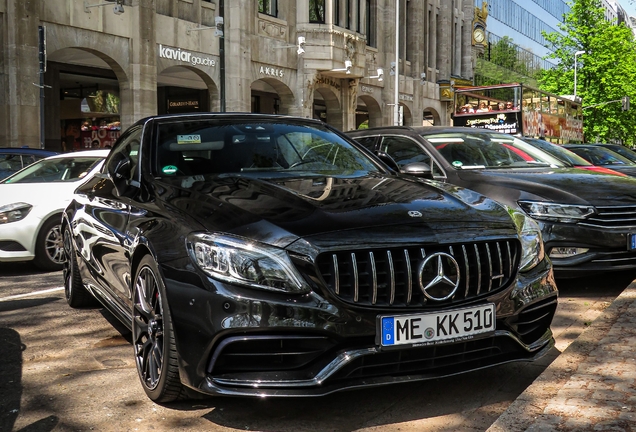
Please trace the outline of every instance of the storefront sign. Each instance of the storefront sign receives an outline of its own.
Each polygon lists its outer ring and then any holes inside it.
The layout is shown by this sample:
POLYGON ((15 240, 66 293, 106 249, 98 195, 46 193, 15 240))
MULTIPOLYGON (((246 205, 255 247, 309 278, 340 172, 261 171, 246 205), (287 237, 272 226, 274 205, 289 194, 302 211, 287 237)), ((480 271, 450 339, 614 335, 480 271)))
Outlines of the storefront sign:
POLYGON ((340 90, 341 87, 339 83, 333 79, 326 77, 321 76, 317 76, 315 82, 317 84, 323 84, 328 85, 335 88, 336 90, 340 90))
POLYGON ((259 73, 262 75, 271 76, 281 78, 283 78, 285 72, 281 69, 276 68, 267 66, 260 66, 259 73))
POLYGON ((172 101, 168 100, 168 107, 170 108, 187 107, 198 109, 199 105, 199 101, 198 100, 178 101, 172 101))
POLYGON ((188 51, 177 48, 173 48, 164 46, 160 44, 159 47, 159 57, 162 58, 170 59, 189 63, 193 65, 212 66, 212 67, 216 65, 216 60, 212 58, 208 57, 202 57, 188 51))
POLYGON ((411 101, 411 102, 413 101, 413 97, 412 95, 400 94, 399 97, 400 100, 411 101))

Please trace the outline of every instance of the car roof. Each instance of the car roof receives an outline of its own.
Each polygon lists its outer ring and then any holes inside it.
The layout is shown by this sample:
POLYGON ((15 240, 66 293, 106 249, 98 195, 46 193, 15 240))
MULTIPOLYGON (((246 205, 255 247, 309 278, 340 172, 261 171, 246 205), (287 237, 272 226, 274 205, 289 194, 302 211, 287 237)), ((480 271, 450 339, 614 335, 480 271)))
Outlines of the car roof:
POLYGON ((328 124, 320 120, 297 116, 288 115, 270 114, 252 113, 248 112, 204 113, 197 113, 171 114, 154 115, 139 120, 135 124, 142 124, 152 120, 157 120, 162 121, 174 119, 177 120, 190 119, 188 120, 223 119, 234 120, 237 122, 248 119, 252 121, 257 120, 270 120, 301 121, 305 124, 310 123, 320 124, 325 126, 329 126, 328 124))
POLYGON ((0 147, 0 153, 24 154, 35 155, 39 155, 43 157, 51 156, 59 153, 57 152, 43 149, 22 147, 0 147))
POLYGON ((400 131, 408 131, 423 135, 446 132, 480 134, 495 134, 505 136, 512 136, 505 133, 483 128, 476 128, 457 126, 387 126, 385 127, 375 127, 366 129, 354 130, 345 133, 352 136, 357 135, 364 135, 375 132, 400 131))
POLYGON ((48 159, 62 158, 73 157, 105 157, 109 155, 110 149, 96 149, 94 150, 88 150, 73 152, 57 154, 47 158, 48 159))

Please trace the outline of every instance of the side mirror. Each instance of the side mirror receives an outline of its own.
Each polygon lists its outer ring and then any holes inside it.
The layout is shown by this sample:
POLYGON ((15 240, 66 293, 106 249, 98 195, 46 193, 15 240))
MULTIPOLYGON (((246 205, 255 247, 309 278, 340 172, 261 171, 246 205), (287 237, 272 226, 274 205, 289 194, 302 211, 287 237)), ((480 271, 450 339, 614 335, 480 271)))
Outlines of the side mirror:
POLYGON ((130 158, 120 153, 117 158, 110 161, 107 171, 113 183, 116 192, 118 196, 128 196, 131 191, 131 186, 138 186, 138 182, 131 182, 130 180, 132 172, 132 162, 130 158))
POLYGON ((384 152, 380 151, 379 150, 376 154, 380 160, 381 160, 393 170, 398 173, 400 172, 400 167, 390 155, 384 152))
POLYGON ((431 168, 428 164, 421 162, 415 162, 404 165, 400 171, 402 173, 416 176, 421 177, 432 178, 432 172, 431 168))

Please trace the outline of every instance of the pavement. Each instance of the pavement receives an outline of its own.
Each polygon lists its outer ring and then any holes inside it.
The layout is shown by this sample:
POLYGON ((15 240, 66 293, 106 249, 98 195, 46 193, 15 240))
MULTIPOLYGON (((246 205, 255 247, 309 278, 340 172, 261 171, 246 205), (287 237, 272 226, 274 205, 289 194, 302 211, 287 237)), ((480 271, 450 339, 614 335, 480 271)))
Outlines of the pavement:
POLYGON ((636 281, 628 286, 596 320, 549 365, 545 370, 509 407, 487 431, 493 432, 531 431, 636 431, 636 281))

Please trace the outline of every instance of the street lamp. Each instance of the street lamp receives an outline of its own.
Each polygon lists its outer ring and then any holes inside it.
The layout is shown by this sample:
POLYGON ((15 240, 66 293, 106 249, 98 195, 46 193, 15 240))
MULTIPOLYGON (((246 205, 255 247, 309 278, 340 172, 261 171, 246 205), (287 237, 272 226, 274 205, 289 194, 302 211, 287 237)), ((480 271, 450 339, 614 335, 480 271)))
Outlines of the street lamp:
POLYGON ((575 52, 574 57, 574 96, 576 99, 577 89, 577 68, 578 70, 577 58, 578 56, 586 53, 585 51, 581 50, 575 52))

